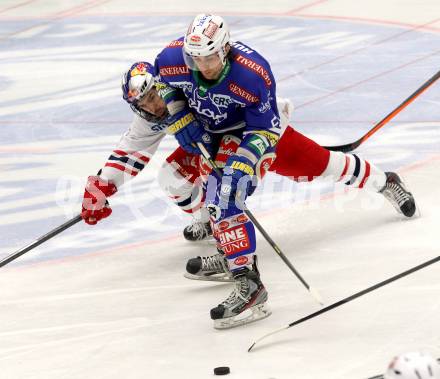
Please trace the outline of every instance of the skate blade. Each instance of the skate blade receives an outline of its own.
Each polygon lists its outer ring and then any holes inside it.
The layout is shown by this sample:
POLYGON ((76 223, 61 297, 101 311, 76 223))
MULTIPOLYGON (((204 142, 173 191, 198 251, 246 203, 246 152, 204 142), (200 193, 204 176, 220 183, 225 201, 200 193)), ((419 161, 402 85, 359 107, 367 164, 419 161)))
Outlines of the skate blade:
POLYGON ((219 330, 228 329, 240 326, 254 322, 268 317, 272 314, 271 310, 267 307, 266 303, 263 303, 250 308, 239 314, 239 315, 223 319, 214 320, 214 328, 219 330))
POLYGON ((421 214, 420 209, 410 188, 407 184, 404 176, 400 174, 400 178, 404 184, 404 189, 410 193, 412 194, 414 202, 416 208, 415 213, 411 216, 409 217, 403 214, 397 202, 395 201, 393 196, 389 193, 384 194, 386 198, 393 206, 399 214, 403 216, 405 220, 410 220, 421 217, 421 214))
MULTIPOLYGON (((414 205, 415 203, 416 210, 413 216, 409 217, 409 218, 405 216, 405 218, 412 219, 418 218, 421 217, 421 212, 414 195, 410 188, 407 184, 405 184, 406 188, 406 190, 412 194, 414 201, 414 205)), ((403 178, 404 180, 404 175, 403 178)), ((406 183, 406 180, 405 181, 406 183)))
POLYGON ((420 209, 418 206, 416 201, 414 199, 415 206, 416 208, 415 213, 411 216, 406 216, 401 210, 397 202, 395 202, 393 198, 389 197, 387 197, 387 199, 400 215, 404 217, 404 220, 411 220, 417 218, 419 218, 421 215, 420 209))
POLYGON ((408 219, 413 219, 421 217, 421 214, 420 209, 416 201, 414 200, 415 205, 416 209, 416 210, 413 216, 408 219))
POLYGON ((193 274, 188 273, 184 273, 184 277, 191 280, 207 281, 216 282, 234 282, 234 279, 230 276, 225 273, 223 274, 217 274, 206 276, 195 275, 193 274))

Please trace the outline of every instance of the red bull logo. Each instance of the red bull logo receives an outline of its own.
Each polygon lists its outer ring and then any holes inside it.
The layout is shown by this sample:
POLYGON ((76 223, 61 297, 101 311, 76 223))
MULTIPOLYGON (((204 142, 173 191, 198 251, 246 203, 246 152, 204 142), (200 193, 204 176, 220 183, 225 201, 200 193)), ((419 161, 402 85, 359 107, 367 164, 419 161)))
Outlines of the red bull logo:
POLYGON ((147 68, 146 64, 142 63, 138 63, 135 68, 131 70, 131 76, 142 75, 146 73, 147 72, 147 68))

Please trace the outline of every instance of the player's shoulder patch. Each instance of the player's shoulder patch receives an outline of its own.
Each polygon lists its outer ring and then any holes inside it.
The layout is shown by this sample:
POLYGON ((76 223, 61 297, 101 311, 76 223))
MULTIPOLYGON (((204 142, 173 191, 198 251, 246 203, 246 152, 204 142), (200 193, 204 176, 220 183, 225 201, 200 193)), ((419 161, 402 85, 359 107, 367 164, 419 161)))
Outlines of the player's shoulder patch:
POLYGON ((156 59, 163 65, 181 65, 185 64, 183 57, 182 51, 183 47, 183 37, 172 41, 160 52, 156 59))
POLYGON ((255 76, 259 77, 264 83, 265 87, 271 87, 274 81, 269 64, 260 54, 248 46, 238 41, 233 43, 232 44, 232 52, 233 66, 235 66, 235 71, 240 72, 240 76, 244 76, 251 80, 255 80, 255 76))
POLYGON ((160 76, 163 78, 168 77, 172 77, 185 76, 190 74, 189 70, 187 66, 184 61, 182 52, 183 44, 183 36, 181 38, 171 41, 162 51, 158 56, 156 60, 156 67, 160 76))
POLYGON ((235 54, 234 57, 234 61, 245 69, 252 72, 261 78, 264 82, 267 87, 271 87, 273 83, 273 78, 270 71, 270 68, 265 65, 264 63, 259 60, 251 59, 251 58, 241 54, 235 54))

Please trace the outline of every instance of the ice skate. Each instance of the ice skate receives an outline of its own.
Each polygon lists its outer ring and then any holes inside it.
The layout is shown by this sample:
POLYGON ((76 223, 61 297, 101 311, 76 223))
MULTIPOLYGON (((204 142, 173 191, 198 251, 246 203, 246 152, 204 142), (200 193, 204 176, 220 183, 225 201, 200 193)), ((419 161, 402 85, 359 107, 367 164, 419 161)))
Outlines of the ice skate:
POLYGON ((223 254, 219 253, 212 256, 198 256, 198 257, 189 259, 187 263, 186 270, 187 271, 184 275, 186 278, 196 280, 212 281, 225 282, 230 282, 234 281, 231 273, 228 268, 226 260, 223 254))
POLYGON ((219 305, 211 310, 211 317, 214 321, 214 328, 219 329, 226 329, 246 324, 268 317, 271 313, 266 304, 268 296, 266 289, 260 280, 258 271, 245 268, 238 273, 234 275, 234 280, 235 288, 228 298, 219 305))
POLYGON ((199 241, 207 241, 212 240, 212 230, 209 222, 203 222, 194 220, 192 224, 186 227, 183 232, 184 237, 186 240, 194 242, 199 241))
POLYGON ((401 213, 407 217, 412 217, 416 212, 416 206, 414 198, 412 194, 408 191, 400 178, 396 173, 392 172, 386 172, 386 182, 384 188, 380 192, 389 200, 399 213, 401 213))

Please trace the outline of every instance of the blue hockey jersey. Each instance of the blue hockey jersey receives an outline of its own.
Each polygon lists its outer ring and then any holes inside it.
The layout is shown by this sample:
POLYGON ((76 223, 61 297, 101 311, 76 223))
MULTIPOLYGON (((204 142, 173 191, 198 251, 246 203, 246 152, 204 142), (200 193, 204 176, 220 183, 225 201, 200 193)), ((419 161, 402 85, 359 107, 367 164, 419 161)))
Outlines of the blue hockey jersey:
POLYGON ((173 89, 168 95, 171 99, 184 96, 190 108, 204 125, 206 129, 214 133, 223 133, 229 130, 242 129, 244 135, 257 132, 266 136, 272 146, 276 144, 280 133, 280 120, 276 100, 276 84, 269 63, 259 54, 254 50, 240 42, 231 43, 231 50, 228 56, 228 61, 219 80, 207 82, 198 71, 192 71, 186 66, 183 56, 183 37, 170 43, 157 57, 155 63, 155 70, 161 82, 173 89))

